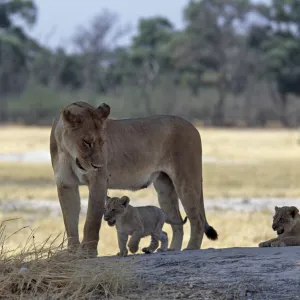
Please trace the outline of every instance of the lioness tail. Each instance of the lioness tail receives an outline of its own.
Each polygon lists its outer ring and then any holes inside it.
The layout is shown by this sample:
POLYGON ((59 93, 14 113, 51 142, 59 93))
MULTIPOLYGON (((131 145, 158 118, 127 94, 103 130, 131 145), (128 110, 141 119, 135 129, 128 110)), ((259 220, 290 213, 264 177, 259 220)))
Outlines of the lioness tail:
POLYGON ((217 240, 218 238, 218 234, 216 230, 211 226, 207 223, 207 220, 205 223, 205 234, 207 237, 208 238, 212 240, 217 240))

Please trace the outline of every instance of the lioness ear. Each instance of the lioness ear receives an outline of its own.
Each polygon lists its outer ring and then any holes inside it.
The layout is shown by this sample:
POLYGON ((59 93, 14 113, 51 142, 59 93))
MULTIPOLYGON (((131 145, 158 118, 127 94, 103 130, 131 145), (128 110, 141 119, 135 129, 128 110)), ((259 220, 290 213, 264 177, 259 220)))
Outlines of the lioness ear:
POLYGON ((71 127, 76 127, 82 123, 82 121, 83 121, 81 116, 73 113, 67 108, 64 108, 62 112, 62 117, 65 124, 71 127))
POLYGON ((97 109, 100 113, 100 117, 102 121, 106 120, 110 113, 110 106, 104 103, 102 103, 97 109))
POLYGON ((129 203, 130 201, 129 197, 125 196, 124 196, 119 200, 121 200, 122 206, 126 207, 129 203))
POLYGON ((278 209, 277 205, 276 207, 275 205, 275 211, 279 210, 278 209))
POLYGON ((293 219, 299 212, 299 211, 295 206, 291 206, 289 209, 290 214, 292 217, 293 219))

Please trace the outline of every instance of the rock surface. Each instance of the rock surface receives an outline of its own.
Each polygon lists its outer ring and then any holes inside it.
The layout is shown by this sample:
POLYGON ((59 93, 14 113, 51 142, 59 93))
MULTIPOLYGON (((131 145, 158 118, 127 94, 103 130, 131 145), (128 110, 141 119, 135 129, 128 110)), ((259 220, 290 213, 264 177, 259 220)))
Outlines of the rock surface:
POLYGON ((125 258, 112 257, 98 258, 102 260, 122 261, 130 266, 130 276, 135 282, 140 282, 139 287, 133 290, 127 295, 115 299, 216 299, 262 299, 266 300, 293 299, 300 299, 300 247, 282 247, 280 248, 243 248, 209 249, 204 250, 161 253, 157 253, 150 255, 131 255, 125 258))

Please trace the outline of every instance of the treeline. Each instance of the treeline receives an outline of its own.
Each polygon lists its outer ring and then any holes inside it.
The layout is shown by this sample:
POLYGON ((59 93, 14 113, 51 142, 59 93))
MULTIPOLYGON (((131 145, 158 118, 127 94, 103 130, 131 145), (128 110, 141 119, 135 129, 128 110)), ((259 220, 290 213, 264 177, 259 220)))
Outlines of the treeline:
POLYGON ((300 0, 278 0, 255 2, 248 0, 215 0, 189 1, 183 12, 185 23, 184 29, 178 31, 166 17, 158 16, 139 20, 137 33, 132 39, 129 46, 120 46, 119 40, 128 33, 128 26, 120 24, 118 16, 110 11, 103 11, 96 15, 89 24, 77 29, 71 41, 72 52, 68 52, 63 48, 53 50, 44 46, 26 34, 25 26, 34 26, 37 15, 37 8, 33 0, 1 0, 0 8, 0 122, 15 122, 29 124, 51 124, 53 118, 64 104, 80 100, 96 104, 105 102, 111 105, 113 117, 132 117, 156 114, 176 114, 193 121, 198 120, 208 125, 221 126, 267 126, 275 123, 287 127, 300 126, 300 0))

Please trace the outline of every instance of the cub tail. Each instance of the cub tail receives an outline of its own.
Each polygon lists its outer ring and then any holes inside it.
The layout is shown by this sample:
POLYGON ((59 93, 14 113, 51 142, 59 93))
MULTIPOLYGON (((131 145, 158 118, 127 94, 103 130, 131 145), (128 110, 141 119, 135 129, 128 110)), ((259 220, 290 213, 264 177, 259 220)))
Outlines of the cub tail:
POLYGON ((165 223, 172 225, 184 225, 186 223, 188 218, 186 216, 185 219, 179 222, 171 220, 167 217, 165 223))

